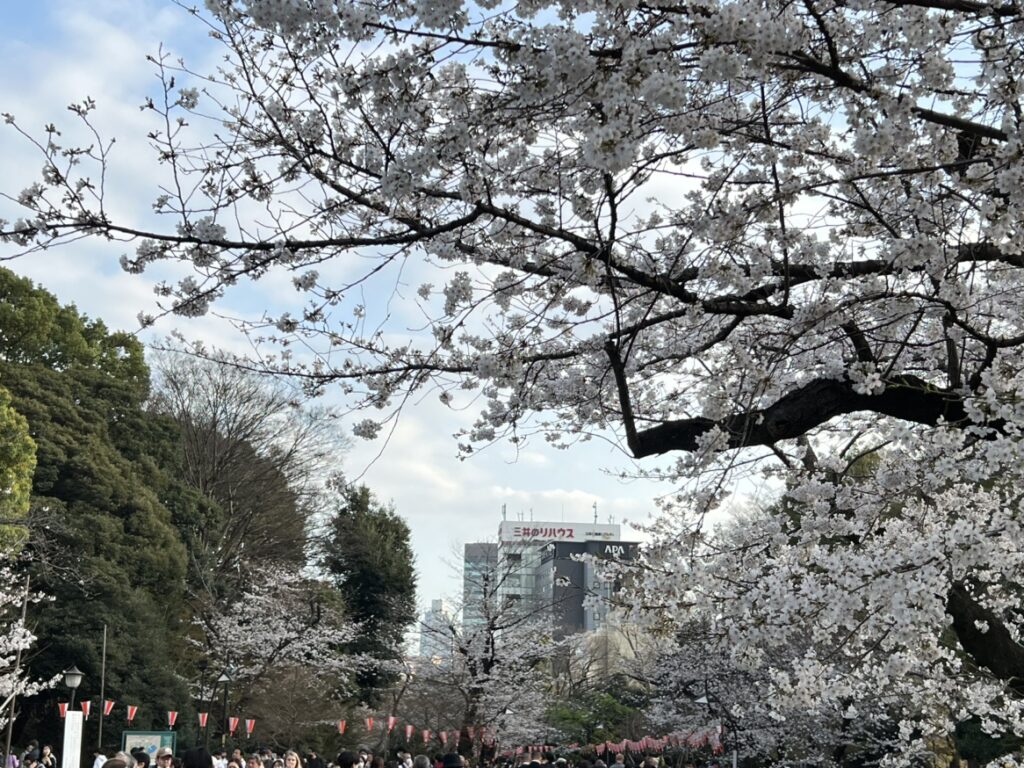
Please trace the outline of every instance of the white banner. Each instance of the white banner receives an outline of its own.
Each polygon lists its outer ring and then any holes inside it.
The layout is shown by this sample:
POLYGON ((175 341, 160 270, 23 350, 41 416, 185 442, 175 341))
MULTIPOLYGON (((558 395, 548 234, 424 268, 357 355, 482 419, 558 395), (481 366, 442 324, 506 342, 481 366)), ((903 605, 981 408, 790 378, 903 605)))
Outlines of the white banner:
POLYGON ((82 747, 83 713, 69 709, 64 720, 64 737, 61 755, 61 768, 79 768, 82 747))

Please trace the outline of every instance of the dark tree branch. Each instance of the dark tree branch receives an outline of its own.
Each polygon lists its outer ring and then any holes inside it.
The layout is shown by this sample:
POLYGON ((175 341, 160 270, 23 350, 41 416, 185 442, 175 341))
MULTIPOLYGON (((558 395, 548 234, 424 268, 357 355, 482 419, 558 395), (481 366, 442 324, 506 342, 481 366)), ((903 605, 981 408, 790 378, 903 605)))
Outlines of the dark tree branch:
POLYGON ((737 414, 720 421, 700 417, 670 421, 637 432, 633 457, 638 458, 679 450, 695 451, 700 438, 716 427, 725 431, 728 436, 728 447, 770 446, 780 440, 797 438, 835 417, 861 411, 871 412, 921 424, 936 425, 941 418, 948 423, 962 422, 966 417, 963 403, 959 395, 938 389, 916 376, 902 375, 889 378, 880 394, 868 395, 856 393, 851 382, 826 379, 812 381, 784 396, 768 407, 737 414))
POLYGON ((994 612, 978 603, 963 583, 955 583, 947 596, 947 611, 953 619, 953 627, 961 646, 979 666, 986 668, 999 679, 1004 681, 1018 693, 1024 693, 1024 647, 1015 641, 1003 622, 994 612))

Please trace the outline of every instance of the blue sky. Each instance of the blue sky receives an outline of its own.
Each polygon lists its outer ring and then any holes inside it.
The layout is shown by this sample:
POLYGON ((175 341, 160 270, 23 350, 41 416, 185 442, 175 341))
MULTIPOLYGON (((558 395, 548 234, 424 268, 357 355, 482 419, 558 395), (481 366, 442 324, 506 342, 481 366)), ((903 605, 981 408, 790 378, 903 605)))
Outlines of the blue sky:
MULTIPOLYGON (((382 444, 359 441, 341 461, 346 473, 359 476, 382 498, 391 500, 410 523, 420 576, 420 604, 459 592, 458 573, 449 565, 463 542, 495 537, 503 504, 512 517, 521 514, 539 519, 578 521, 590 519, 595 502, 603 520, 645 522, 654 507, 653 496, 670 488, 639 482, 623 483, 601 470, 626 467, 621 451, 599 439, 567 451, 555 451, 538 440, 517 455, 507 446, 497 445, 466 461, 457 460, 452 414, 430 397, 408 408, 379 460, 382 444)), ((161 42, 202 69, 215 61, 219 52, 197 22, 169 0, 13 1, 0 4, 0 60, 5 76, 0 83, 0 112, 13 112, 25 126, 38 131, 47 121, 69 123, 66 105, 89 94, 99 103, 95 119, 103 132, 117 137, 110 193, 113 211, 136 220, 147 218, 159 172, 145 143, 146 117, 137 107, 156 82, 145 55, 155 53, 161 42)), ((117 328, 136 330, 136 314, 155 309, 152 286, 160 272, 134 276, 123 273, 116 263, 124 247, 86 241, 61 250, 6 262, 7 267, 30 277, 65 301, 117 328)), ((296 295, 286 276, 235 289, 220 308, 230 313, 256 315, 265 307, 295 301, 296 295)), ((15 192, 33 180, 40 165, 8 126, 0 126, 0 162, 5 170, 4 192, 15 192)), ((178 328, 189 338, 202 338, 216 345, 239 348, 240 339, 227 324, 211 317, 194 320, 166 319, 142 338, 162 337, 178 328)), ((0 217, 13 218, 17 212, 0 203, 0 217)))

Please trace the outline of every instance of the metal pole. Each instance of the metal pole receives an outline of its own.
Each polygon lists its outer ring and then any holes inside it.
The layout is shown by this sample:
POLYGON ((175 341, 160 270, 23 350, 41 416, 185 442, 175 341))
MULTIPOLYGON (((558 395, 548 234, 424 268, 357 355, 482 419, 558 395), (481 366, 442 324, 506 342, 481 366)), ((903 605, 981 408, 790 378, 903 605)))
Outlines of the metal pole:
MULTIPOLYGON (((16 692, 12 692, 10 699, 10 708, 8 714, 8 724, 5 742, 4 757, 5 767, 9 759, 12 740, 13 727, 15 716, 16 696, 16 692)), ((21 624, 25 624, 27 612, 27 606, 29 595, 30 577, 26 575, 25 592, 23 600, 21 616, 21 624)), ((12 679, 16 690, 17 679, 20 671, 21 653, 21 648, 19 647, 16 653, 15 665, 12 679)))
POLYGON ((99 706, 98 741, 98 749, 102 754, 103 750, 102 744, 105 700, 105 675, 107 644, 107 623, 103 624, 103 634, 101 664, 101 686, 99 706))
POLYGON ((228 718, 228 686, 230 681, 226 679, 224 682, 223 709, 223 720, 224 728, 222 735, 221 743, 222 749, 226 744, 227 733, 229 729, 228 718))

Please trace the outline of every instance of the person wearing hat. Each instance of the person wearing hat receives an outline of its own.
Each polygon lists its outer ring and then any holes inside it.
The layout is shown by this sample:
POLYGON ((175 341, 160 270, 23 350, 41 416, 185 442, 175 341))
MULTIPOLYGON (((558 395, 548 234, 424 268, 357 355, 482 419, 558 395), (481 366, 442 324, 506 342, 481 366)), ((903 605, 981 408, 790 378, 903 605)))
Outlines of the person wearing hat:
POLYGON ((156 768, 171 768, 173 761, 173 751, 168 747, 160 747, 155 754, 156 768))

